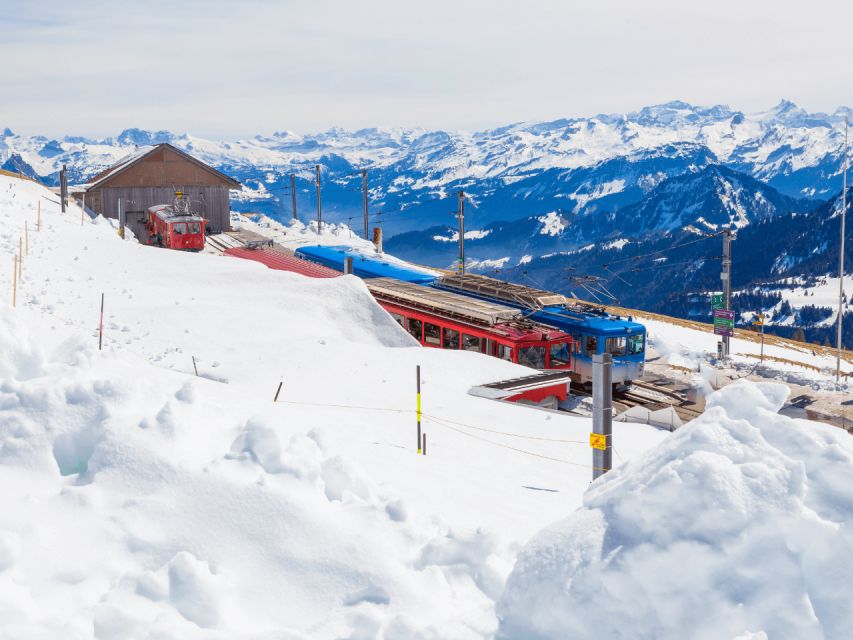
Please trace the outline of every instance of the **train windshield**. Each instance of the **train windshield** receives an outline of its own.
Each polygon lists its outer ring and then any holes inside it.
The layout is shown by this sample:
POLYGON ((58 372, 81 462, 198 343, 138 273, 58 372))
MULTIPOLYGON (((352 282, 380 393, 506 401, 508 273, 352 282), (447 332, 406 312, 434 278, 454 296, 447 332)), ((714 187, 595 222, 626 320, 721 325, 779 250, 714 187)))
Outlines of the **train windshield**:
POLYGON ((531 346, 529 347, 521 347, 519 350, 518 363, 535 369, 545 369, 545 347, 541 346, 531 346))
POLYGON ((559 343, 550 345, 550 367, 559 367, 568 366, 570 363, 570 356, 569 345, 566 343, 559 343))
POLYGON ((621 337, 607 338, 606 343, 606 352, 616 356, 622 356, 626 355, 626 349, 627 341, 625 336, 619 336, 621 337))
POLYGON ((194 234, 199 234, 200 232, 200 223, 196 222, 191 222, 193 223, 189 223, 189 233, 194 234))
POLYGON ((176 223, 172 225, 173 234, 178 235, 182 235, 186 234, 186 224, 182 223, 176 223))
POLYGON ((638 354, 643 353, 644 349, 644 334, 640 333, 629 337, 628 340, 628 350, 630 354, 638 354))

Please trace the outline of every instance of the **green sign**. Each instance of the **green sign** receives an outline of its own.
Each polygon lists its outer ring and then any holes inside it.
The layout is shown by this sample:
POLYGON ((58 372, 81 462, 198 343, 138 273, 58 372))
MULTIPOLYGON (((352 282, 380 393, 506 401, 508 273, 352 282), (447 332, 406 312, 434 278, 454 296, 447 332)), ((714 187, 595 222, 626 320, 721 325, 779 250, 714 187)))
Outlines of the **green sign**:
POLYGON ((721 309, 725 309, 725 295, 721 293, 716 295, 716 293, 711 295, 711 304, 712 310, 721 309))

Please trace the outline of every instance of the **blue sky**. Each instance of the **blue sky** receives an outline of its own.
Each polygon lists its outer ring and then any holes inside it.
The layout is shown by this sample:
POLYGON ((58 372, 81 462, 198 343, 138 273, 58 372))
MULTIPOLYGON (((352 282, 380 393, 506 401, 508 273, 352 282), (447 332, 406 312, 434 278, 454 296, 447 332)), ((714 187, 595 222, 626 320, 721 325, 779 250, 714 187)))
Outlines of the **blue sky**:
POLYGON ((841 26, 853 23, 853 3, 821 0, 806 2, 747 0, 708 3, 662 0, 633 1, 613 0, 575 1, 433 0, 427 3, 404 0, 205 1, 68 2, 3 0, 0 16, 0 55, 3 61, 0 125, 23 133, 109 135, 131 126, 189 132, 202 136, 237 137, 288 129, 306 133, 331 127, 406 126, 453 129, 478 129, 511 122, 628 111, 677 98, 700 104, 724 103, 748 111, 767 109, 785 96, 810 110, 832 111, 841 104, 853 105, 853 84, 841 26))

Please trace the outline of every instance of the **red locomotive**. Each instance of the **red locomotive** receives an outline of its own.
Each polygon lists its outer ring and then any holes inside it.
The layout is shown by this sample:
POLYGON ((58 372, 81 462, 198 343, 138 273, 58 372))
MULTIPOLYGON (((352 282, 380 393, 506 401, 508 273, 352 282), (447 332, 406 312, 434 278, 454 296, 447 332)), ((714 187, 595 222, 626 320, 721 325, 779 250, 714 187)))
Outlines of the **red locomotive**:
POLYGON ((490 302, 469 298, 461 295, 388 278, 375 278, 364 281, 377 302, 407 331, 425 347, 472 351, 489 355, 537 369, 571 370, 572 366, 573 339, 570 335, 558 330, 520 318, 521 313, 516 309, 490 302))
POLYGON ((205 227, 206 221, 203 217, 187 212, 178 211, 174 205, 163 204, 149 207, 146 214, 146 228, 149 244, 177 250, 200 251, 205 247, 205 227))

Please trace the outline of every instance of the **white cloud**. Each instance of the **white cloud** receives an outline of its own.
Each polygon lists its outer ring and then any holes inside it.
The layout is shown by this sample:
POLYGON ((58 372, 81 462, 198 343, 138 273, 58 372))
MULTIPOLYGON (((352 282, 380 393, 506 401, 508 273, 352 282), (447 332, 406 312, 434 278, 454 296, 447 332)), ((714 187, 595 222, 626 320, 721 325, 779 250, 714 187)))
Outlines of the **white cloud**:
POLYGON ((128 126, 188 131, 201 135, 238 136, 283 129, 310 131, 333 126, 415 125, 445 128, 479 128, 514 121, 630 110, 675 98, 702 104, 727 103, 747 111, 765 108, 784 96, 814 110, 832 110, 840 103, 853 103, 849 69, 843 65, 844 39, 826 37, 826 15, 839 25, 853 20, 853 5, 822 0, 808 3, 755 0, 747 3, 724 0, 713 5, 664 0, 642 3, 620 0, 598 2, 459 0, 436 0, 427 4, 389 0, 339 1, 136 2, 36 3, 7 0, 0 22, 0 55, 4 61, 1 124, 30 133, 108 135, 128 126))

